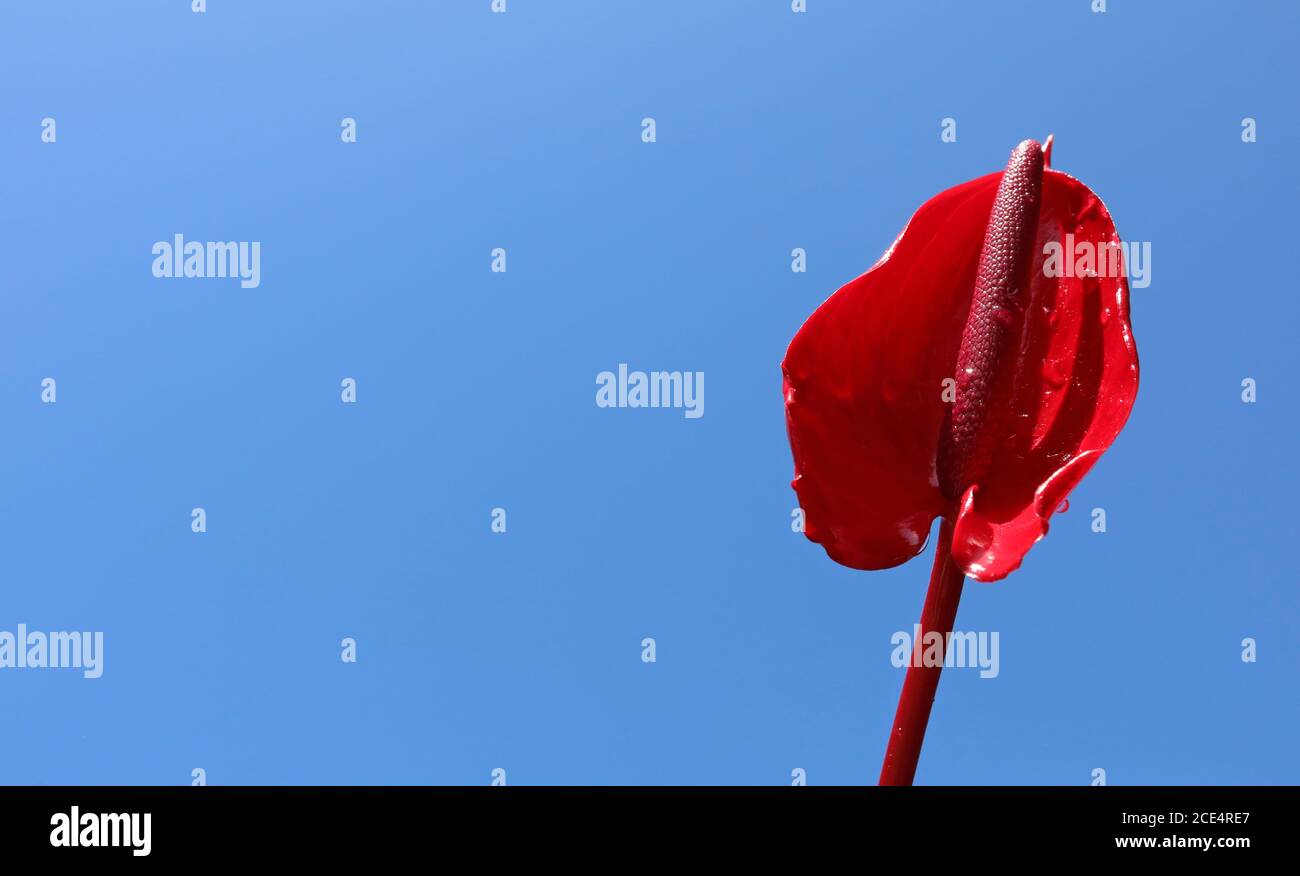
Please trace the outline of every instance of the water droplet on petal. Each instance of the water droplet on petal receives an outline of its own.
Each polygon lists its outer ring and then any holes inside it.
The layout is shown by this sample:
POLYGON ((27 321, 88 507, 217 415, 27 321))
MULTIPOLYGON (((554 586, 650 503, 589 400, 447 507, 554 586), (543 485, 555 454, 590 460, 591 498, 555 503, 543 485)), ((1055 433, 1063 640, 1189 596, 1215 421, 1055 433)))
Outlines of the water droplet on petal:
POLYGON ((1069 502, 1068 498, 1063 499, 1057 508, 1055 513, 1061 514, 1067 512, 1069 509, 1069 502))

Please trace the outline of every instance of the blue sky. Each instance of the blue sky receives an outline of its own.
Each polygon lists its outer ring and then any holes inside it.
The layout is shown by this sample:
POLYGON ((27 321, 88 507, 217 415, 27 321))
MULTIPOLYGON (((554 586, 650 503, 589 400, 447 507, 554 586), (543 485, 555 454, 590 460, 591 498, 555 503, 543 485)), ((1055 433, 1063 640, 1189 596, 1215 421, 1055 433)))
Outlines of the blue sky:
POLYGON ((848 571, 793 531, 779 363, 796 328, 830 292, 871 265, 922 201, 946 187, 1001 167, 1016 141, 1056 133, 1054 162, 1103 196, 1124 239, 1152 242, 1152 285, 1131 295, 1143 380, 1129 425, 1017 573, 995 585, 967 584, 957 627, 1000 632, 1000 675, 945 672, 916 780, 928 784, 1088 784, 1099 767, 1110 784, 1299 782, 1295 555, 1297 304, 1288 212, 1297 192, 1294 3, 1112 3, 1100 15, 1086 1, 913 4, 812 1, 797 15, 785 0, 679 3, 511 0, 501 16, 484 0, 381 4, 210 1, 202 16, 177 3, 8 3, 0 13, 0 171, 6 275, 0 306, 2 629, 103 631, 104 671, 0 669, 0 783, 189 783, 196 767, 213 783, 488 783, 496 767, 513 783, 789 783, 796 767, 814 784, 874 783, 901 682, 889 637, 918 619, 930 555, 884 573, 848 571), (707 413, 597 408, 595 375, 618 366, 705 372, 707 413), (151 246, 180 232, 191 240, 261 241, 261 282, 153 278, 151 246), (791 248, 807 249, 807 273, 790 272, 791 248), (1090 508, 1106 508, 1108 532, 1092 533, 1090 508), (357 119, 357 143, 340 142, 342 118, 357 119), (957 119, 957 143, 940 142, 942 118, 957 119), (1257 119, 1258 142, 1242 143, 1242 118, 1257 119), (357 403, 340 401, 342 378, 357 380, 357 403), (492 248, 507 249, 507 272, 490 271, 492 248), (43 378, 57 379, 57 403, 41 403, 43 378), (507 509, 507 532, 491 532, 492 508, 507 509), (193 507, 207 510, 207 533, 191 532, 193 507), (1258 662, 1241 661, 1242 638, 1257 640, 1258 662), (342 638, 357 640, 357 662, 340 660, 342 638), (657 142, 641 142, 642 118, 656 119, 657 142), (1258 402, 1241 402, 1244 378, 1257 381, 1258 402), (656 639, 656 663, 641 661, 643 638, 656 639), (57 142, 41 142, 45 117, 56 119, 57 142))

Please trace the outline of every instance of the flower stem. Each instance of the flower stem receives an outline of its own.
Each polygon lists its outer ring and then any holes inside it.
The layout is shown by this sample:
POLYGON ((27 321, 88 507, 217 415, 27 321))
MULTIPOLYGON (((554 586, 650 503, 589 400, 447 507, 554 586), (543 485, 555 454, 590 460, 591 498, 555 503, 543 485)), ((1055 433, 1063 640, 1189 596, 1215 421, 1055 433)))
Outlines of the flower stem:
POLYGON ((879 781, 880 785, 912 785, 930 713, 942 668, 942 660, 935 666, 922 665, 927 633, 937 632, 942 635, 945 650, 954 624, 965 576, 951 557, 953 526, 951 520, 945 517, 941 525, 936 548, 935 559, 920 622, 920 632, 913 644, 913 655, 907 671, 892 727, 879 781))

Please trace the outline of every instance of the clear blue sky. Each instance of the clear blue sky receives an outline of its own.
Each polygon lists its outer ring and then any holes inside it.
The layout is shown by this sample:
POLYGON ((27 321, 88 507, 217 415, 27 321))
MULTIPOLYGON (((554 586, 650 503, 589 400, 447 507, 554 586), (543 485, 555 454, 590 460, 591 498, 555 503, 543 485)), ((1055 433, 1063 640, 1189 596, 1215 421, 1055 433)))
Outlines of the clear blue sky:
POLYGON ((74 670, 0 669, 0 783, 188 783, 196 766, 214 783, 485 783, 499 766, 513 783, 759 783, 874 783, 903 673, 890 664, 890 636, 918 619, 930 555, 884 573, 851 572, 796 533, 778 365, 798 325, 831 291, 872 264, 920 203, 943 188, 1001 167, 1015 142, 1056 132, 1055 163, 1104 197, 1124 239, 1152 242, 1152 285, 1131 295, 1143 382, 1128 426, 1018 572, 997 585, 968 584, 957 627, 1000 632, 1000 676, 945 672, 917 782, 1088 784, 1099 767, 1111 783, 1298 783, 1296 678, 1297 302, 1291 211, 1297 191, 1295 3, 1124 3, 1093 15, 1087 1, 912 4, 814 0, 797 16, 785 0, 679 3, 511 0, 501 16, 484 0, 396 3, 210 1, 204 16, 175 3, 6 2, 0 17, 0 187, 5 275, 0 303, 2 629, 103 631, 104 675, 91 681, 74 670), (597 408, 595 375, 620 364, 706 373, 706 414, 597 408), (261 283, 151 277, 151 246, 180 232, 188 239, 261 241, 261 283), (1108 532, 1090 531, 1090 508, 1106 508, 1108 532), (807 273, 790 272, 791 248, 807 249, 807 273), (358 403, 341 403, 342 378, 358 380, 358 403), (340 142, 342 118, 356 118, 358 143, 340 142), (491 533, 491 508, 507 509, 507 533, 491 533), (940 142, 942 118, 957 119, 958 142, 940 142), (508 250, 506 274, 489 270, 494 246, 508 250), (208 532, 191 532, 192 507, 207 509, 208 532), (57 403, 40 403, 44 377, 57 379, 57 403), (1241 661, 1242 638, 1257 639, 1258 663, 1241 661), (1243 378, 1258 381, 1258 403, 1240 401, 1243 378), (1257 118, 1258 143, 1241 142, 1245 116, 1257 118), (640 141, 645 116, 657 119, 657 143, 640 141), (657 663, 642 663, 642 638, 655 637, 657 663), (346 636, 357 639, 357 663, 339 659, 346 636), (40 141, 44 117, 56 119, 57 143, 40 141))

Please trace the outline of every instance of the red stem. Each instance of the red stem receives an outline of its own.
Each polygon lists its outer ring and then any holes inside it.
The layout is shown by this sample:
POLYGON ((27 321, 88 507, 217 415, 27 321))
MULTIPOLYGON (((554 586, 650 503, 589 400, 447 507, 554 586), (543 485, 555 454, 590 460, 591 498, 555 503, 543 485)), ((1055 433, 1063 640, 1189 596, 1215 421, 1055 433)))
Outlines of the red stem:
POLYGON ((942 669, 942 660, 938 666, 920 666, 927 632, 936 631, 943 635, 945 650, 954 624, 965 576, 951 558, 952 522, 947 517, 942 522, 936 547, 935 560, 920 622, 921 632, 913 644, 913 657, 907 670, 879 780, 880 785, 912 785, 932 705, 942 669))

